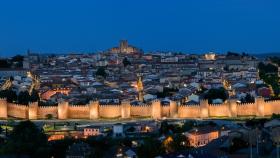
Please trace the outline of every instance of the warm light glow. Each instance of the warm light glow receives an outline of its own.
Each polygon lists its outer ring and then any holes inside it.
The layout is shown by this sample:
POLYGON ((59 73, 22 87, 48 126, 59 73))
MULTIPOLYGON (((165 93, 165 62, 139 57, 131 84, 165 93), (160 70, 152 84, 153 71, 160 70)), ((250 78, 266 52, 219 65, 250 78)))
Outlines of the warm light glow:
POLYGON ((61 140, 65 138, 65 136, 63 135, 51 135, 48 139, 48 141, 61 140))

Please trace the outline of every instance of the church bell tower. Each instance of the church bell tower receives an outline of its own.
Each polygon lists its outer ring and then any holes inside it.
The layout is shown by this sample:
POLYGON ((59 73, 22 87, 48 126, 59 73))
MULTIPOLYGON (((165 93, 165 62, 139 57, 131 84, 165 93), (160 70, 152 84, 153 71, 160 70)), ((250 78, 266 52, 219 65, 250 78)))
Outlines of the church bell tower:
POLYGON ((138 96, 138 100, 142 102, 144 101, 143 94, 143 89, 142 76, 143 75, 139 74, 137 76, 137 84, 138 96))

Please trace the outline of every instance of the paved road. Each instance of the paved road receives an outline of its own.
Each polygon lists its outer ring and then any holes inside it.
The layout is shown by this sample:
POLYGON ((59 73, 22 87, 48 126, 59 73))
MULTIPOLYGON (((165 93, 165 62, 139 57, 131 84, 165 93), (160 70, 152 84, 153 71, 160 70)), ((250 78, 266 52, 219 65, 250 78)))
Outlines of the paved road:
MULTIPOLYGON (((79 125, 79 127, 94 125, 101 126, 110 126, 117 123, 144 123, 153 122, 156 120, 150 119, 138 119, 120 120, 122 119, 116 120, 109 120, 105 119, 101 120, 94 120, 76 119, 70 119, 66 120, 32 120, 35 124, 39 126, 43 126, 44 124, 59 123, 63 124, 64 123, 68 123, 72 125, 76 124, 75 123, 79 125)), ((0 124, 6 124, 7 122, 7 120, 0 120, 0 124)), ((24 120, 12 120, 16 123, 17 123, 24 120)))

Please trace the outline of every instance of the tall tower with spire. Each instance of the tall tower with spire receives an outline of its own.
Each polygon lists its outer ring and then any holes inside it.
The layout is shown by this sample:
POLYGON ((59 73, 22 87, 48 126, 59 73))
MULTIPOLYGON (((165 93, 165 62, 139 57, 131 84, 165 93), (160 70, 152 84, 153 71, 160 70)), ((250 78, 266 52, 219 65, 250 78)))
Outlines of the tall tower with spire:
POLYGON ((138 100, 142 102, 143 102, 144 98, 143 97, 143 89, 142 76, 143 75, 139 74, 137 76, 137 84, 138 96, 138 100))

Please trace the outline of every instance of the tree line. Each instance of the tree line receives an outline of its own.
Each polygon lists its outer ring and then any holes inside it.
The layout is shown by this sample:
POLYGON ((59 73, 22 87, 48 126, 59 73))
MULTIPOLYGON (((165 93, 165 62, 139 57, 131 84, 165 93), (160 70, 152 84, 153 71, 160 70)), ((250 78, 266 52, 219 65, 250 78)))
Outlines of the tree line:
POLYGON ((13 67, 20 68, 23 66, 23 61, 24 57, 21 55, 17 55, 9 59, 0 59, 0 68, 9 68, 13 67))
POLYGON ((40 100, 40 98, 38 92, 35 90, 34 89, 30 95, 28 91, 22 91, 17 94, 16 92, 11 89, 6 89, 8 90, 1 90, 0 93, 0 98, 6 98, 7 100, 7 102, 13 103, 24 104, 22 105, 27 105, 31 102, 36 102, 40 100))
POLYGON ((259 75, 262 80, 267 84, 271 86, 273 90, 275 96, 278 96, 280 93, 279 79, 278 72, 278 67, 274 65, 269 63, 270 64, 265 64, 262 62, 261 61, 258 65, 259 75))

